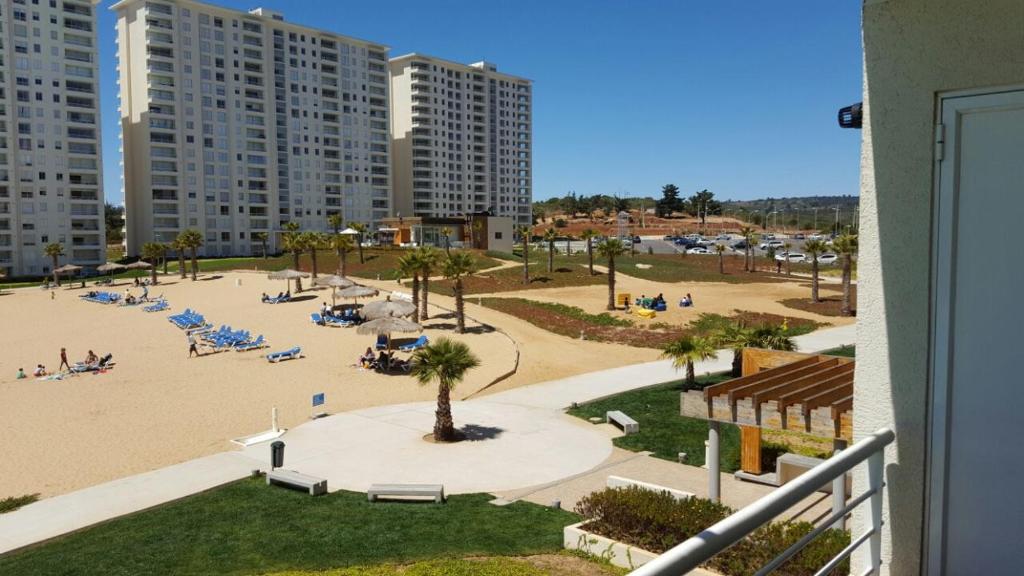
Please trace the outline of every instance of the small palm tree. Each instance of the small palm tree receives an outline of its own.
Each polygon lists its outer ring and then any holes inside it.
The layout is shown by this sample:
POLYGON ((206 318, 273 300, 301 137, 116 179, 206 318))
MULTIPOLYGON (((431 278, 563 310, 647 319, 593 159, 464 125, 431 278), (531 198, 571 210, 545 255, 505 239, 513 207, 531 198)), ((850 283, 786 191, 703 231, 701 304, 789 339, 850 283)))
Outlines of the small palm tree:
POLYGON ((443 238, 446 256, 450 256, 450 237, 452 233, 452 229, 446 226, 441 228, 440 232, 443 238))
POLYGON ((268 246, 269 234, 266 232, 255 232, 254 237, 260 243, 263 260, 268 258, 268 246))
POLYGON ((723 244, 715 244, 715 251, 718 256, 719 272, 724 275, 724 253, 726 250, 726 246, 723 244))
POLYGON ((571 246, 571 242, 574 238, 573 235, 567 233, 565 236, 566 248, 566 256, 572 256, 571 246))
POLYGON ((180 235, 169 244, 176 253, 178 261, 180 278, 184 279, 187 273, 186 271, 185 256, 187 248, 180 242, 180 235))
POLYGON ((347 254, 354 248, 354 242, 350 235, 336 234, 331 241, 336 251, 338 259, 338 274, 342 276, 346 276, 347 262, 347 254))
POLYGON ((428 308, 429 278, 440 263, 440 252, 431 246, 424 246, 416 249, 418 260, 420 265, 421 287, 421 294, 420 303, 421 309, 420 316, 421 320, 429 319, 428 308))
POLYGON ((45 255, 51 258, 52 265, 51 269, 54 277, 54 283, 58 286, 60 286, 60 279, 59 275, 56 271, 59 266, 59 258, 64 256, 64 250, 62 244, 58 243, 50 243, 45 246, 44 251, 45 255))
POLYGON ((839 237, 834 242, 834 247, 836 251, 842 258, 842 285, 843 289, 841 315, 850 317, 853 313, 851 303, 852 260, 858 249, 858 236, 848 234, 839 237))
POLYGON ((165 276, 168 275, 168 253, 174 250, 174 245, 172 241, 167 243, 161 243, 162 251, 161 260, 163 268, 163 273, 165 276))
POLYGON ((764 324, 752 330, 748 346, 772 350, 791 351, 797 350, 795 342, 790 335, 788 328, 785 323, 777 325, 764 324))
POLYGON ((190 228, 180 233, 178 239, 181 245, 185 248, 189 250, 191 263, 191 277, 193 281, 197 280, 198 265, 197 258, 197 254, 198 248, 202 246, 204 242, 203 234, 195 229, 190 228))
POLYGON ((312 279, 315 280, 318 276, 318 251, 323 248, 326 243, 325 234, 318 232, 310 231, 301 234, 301 242, 304 248, 310 253, 312 273, 312 279))
POLYGON ((466 344, 444 337, 416 351, 413 358, 412 374, 422 386, 437 383, 438 387, 437 406, 435 414, 434 437, 435 441, 444 442, 455 440, 455 432, 451 409, 450 393, 458 383, 462 381, 468 371, 479 366, 480 362, 466 344))
MULTIPOLYGON (((304 241, 298 223, 291 221, 284 225, 282 233, 282 246, 285 251, 291 252, 293 259, 293 269, 299 270, 300 255, 305 251, 304 241)), ((300 278, 296 278, 296 293, 301 292, 302 288, 300 278)))
POLYGON ((607 259, 608 297, 607 310, 615 310, 615 259, 620 256, 626 253, 627 250, 622 241, 616 238, 609 238, 599 244, 597 248, 598 254, 603 258, 607 259))
POLYGON ((717 358, 714 341, 710 338, 702 337, 685 336, 667 345, 663 351, 662 356, 673 360, 673 366, 677 369, 686 368, 686 389, 692 389, 696 387, 695 369, 694 362, 717 358))
POLYGON ((581 238, 586 241, 586 249, 588 256, 588 262, 589 272, 591 276, 595 275, 593 263, 593 239, 598 235, 597 231, 587 227, 581 234, 581 238))
POLYGON ((753 244, 756 234, 754 228, 746 226, 740 229, 740 234, 744 240, 744 272, 752 272, 750 262, 753 249, 753 244))
POLYGON ((419 302, 420 280, 420 270, 422 266, 419 260, 419 256, 416 251, 412 251, 399 259, 399 274, 400 278, 411 277, 412 281, 411 289, 412 293, 412 303, 414 307, 412 318, 412 322, 419 323, 419 302))
POLYGON ((717 346, 724 346, 733 349, 732 372, 731 376, 736 377, 742 376, 742 352, 744 348, 752 345, 753 335, 753 330, 749 328, 742 322, 733 322, 720 329, 713 335, 717 346))
POLYGON ((164 256, 166 248, 164 244, 153 242, 144 243, 141 249, 141 256, 143 260, 147 260, 152 264, 151 271, 151 281, 154 285, 158 283, 157 269, 160 258, 164 256))
POLYGON ((819 293, 819 266, 818 257, 827 251, 827 245, 821 240, 808 240, 805 244, 804 249, 811 261, 811 271, 812 275, 811 290, 811 300, 815 303, 820 302, 819 293))
POLYGON ((327 219, 328 223, 332 230, 335 235, 339 234, 342 228, 343 224, 343 216, 339 213, 328 215, 327 219))
POLYGON ((356 243, 361 264, 365 263, 363 247, 363 241, 365 235, 369 229, 367 225, 364 223, 355 222, 350 224, 350 227, 357 232, 356 243))
POLYGON ((523 273, 523 282, 526 286, 530 283, 529 270, 529 243, 532 232, 530 227, 525 225, 520 227, 518 231, 520 236, 520 240, 522 245, 523 273))
POLYGON ((553 273, 554 257, 554 244, 558 234, 554 228, 549 228, 544 232, 543 239, 545 243, 546 241, 548 248, 547 270, 548 274, 553 273))
POLYGON ((463 288, 463 278, 474 273, 476 264, 472 256, 467 252, 459 252, 449 255, 442 265, 443 275, 452 282, 452 287, 456 308, 457 332, 461 334, 465 332, 465 322, 463 288))

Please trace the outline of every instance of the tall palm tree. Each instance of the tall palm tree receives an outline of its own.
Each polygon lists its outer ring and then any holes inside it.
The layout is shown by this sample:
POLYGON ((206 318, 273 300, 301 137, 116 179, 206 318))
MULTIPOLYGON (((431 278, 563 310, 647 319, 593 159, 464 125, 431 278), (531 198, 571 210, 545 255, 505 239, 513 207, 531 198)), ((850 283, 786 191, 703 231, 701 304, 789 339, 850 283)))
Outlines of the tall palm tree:
POLYGON ((450 237, 452 233, 452 229, 446 226, 441 228, 440 232, 443 237, 446 256, 450 256, 450 237))
POLYGON ((185 260, 187 248, 180 242, 180 235, 169 244, 176 253, 178 261, 180 278, 182 279, 186 278, 186 267, 185 260))
POLYGON ((440 263, 440 254, 438 250, 430 246, 423 246, 416 249, 420 266, 421 286, 421 294, 420 303, 421 309, 420 316, 421 320, 429 319, 428 307, 429 279, 440 263))
POLYGON ((59 266, 59 258, 64 256, 64 250, 62 244, 58 243, 50 243, 45 246, 44 251, 45 255, 51 258, 52 265, 51 269, 53 273, 54 283, 58 286, 60 286, 60 278, 56 270, 59 266))
POLYGON ((369 229, 365 223, 357 222, 349 224, 351 225, 349 226, 357 232, 356 243, 361 264, 365 263, 363 245, 364 236, 369 229))
POLYGON ((353 249, 354 242, 349 235, 335 234, 331 241, 336 251, 338 259, 338 274, 342 276, 346 276, 347 262, 347 253, 353 249))
POLYGON ((261 250, 262 258, 267 260, 268 256, 268 246, 269 234, 266 232, 257 232, 253 234, 253 238, 259 242, 261 246, 261 250))
POLYGON ((163 273, 165 276, 168 275, 168 253, 174 250, 173 242, 169 242, 167 243, 161 243, 162 249, 161 260, 163 268, 163 273))
POLYGON ((180 233, 178 239, 181 245, 185 248, 189 250, 191 263, 191 277, 193 281, 197 280, 198 265, 197 258, 197 254, 198 248, 202 246, 204 242, 203 234, 195 229, 190 228, 180 233))
POLYGON ((323 233, 312 231, 301 233, 301 242, 306 250, 310 253, 312 278, 314 281, 318 276, 318 251, 326 245, 326 239, 323 233))
POLYGON ((581 234, 581 238, 586 241, 586 249, 588 256, 588 262, 589 272, 591 276, 595 275, 593 264, 593 239, 598 235, 597 231, 587 227, 581 234))
POLYGON ((751 273, 750 256, 753 251, 753 244, 756 233, 754 227, 746 226, 740 229, 740 234, 744 240, 744 271, 751 273))
POLYGON ((724 274, 724 252, 726 251, 726 247, 724 244, 720 244, 716 243, 714 249, 718 256, 719 270, 720 274, 724 274))
POLYGON ((811 300, 815 303, 820 302, 819 293, 819 266, 818 257, 827 251, 827 245, 821 240, 809 240, 805 242, 804 249, 811 261, 811 271, 812 275, 811 290, 811 300))
POLYGON ((343 217, 339 212, 334 214, 330 214, 327 218, 328 223, 332 230, 335 235, 339 234, 342 228, 343 224, 343 217))
POLYGON ((523 283, 527 285, 530 283, 529 270, 529 243, 532 232, 531 227, 523 225, 518 230, 522 247, 523 273, 523 283))
POLYGON ((607 259, 608 302, 607 307, 608 310, 615 310, 615 259, 620 256, 626 253, 627 249, 622 241, 616 238, 608 238, 599 244, 597 248, 598 254, 603 258, 607 259))
POLYGON ((696 387, 695 369, 694 362, 717 358, 717 353, 713 339, 703 337, 685 336, 675 341, 670 343, 664 348, 662 356, 673 360, 673 366, 677 369, 686 368, 686 389, 692 389, 696 387))
POLYGON ((154 285, 158 283, 157 269, 160 258, 164 256, 166 247, 163 243, 147 242, 141 248, 141 256, 143 260, 147 260, 152 264, 151 271, 151 281, 154 285))
POLYGON ((846 234, 836 239, 833 245, 835 250, 842 257, 842 285, 843 289, 841 315, 850 317, 853 313, 851 303, 852 260, 858 249, 858 239, 857 235, 846 234))
POLYGON ((456 308, 457 332, 461 334, 465 332, 465 322, 463 288, 463 278, 470 275, 475 271, 476 263, 469 252, 457 252, 453 254, 449 254, 442 265, 444 277, 452 281, 452 287, 456 308))
MULTIPOLYGON (((284 225, 282 233, 282 246, 285 251, 291 252, 293 259, 293 269, 299 270, 300 256, 305 250, 304 240, 300 231, 300 227, 297 222, 291 221, 284 225)), ((300 278, 296 278, 296 293, 301 292, 302 288, 300 278)))
POLYGON ((411 277, 412 281, 411 289, 412 293, 412 303, 414 307, 412 318, 413 323, 419 323, 419 306, 420 272, 421 266, 418 253, 414 250, 399 258, 399 269, 398 271, 400 278, 411 277))
POLYGON ((547 269, 548 274, 553 273, 554 257, 554 244, 557 237, 557 233, 554 228, 549 228, 544 232, 543 239, 547 244, 548 248, 547 269))
POLYGON ((435 441, 444 442, 455 440, 455 432, 451 409, 450 392, 463 379, 468 371, 480 366, 480 360, 470 350, 466 344, 443 337, 416 351, 413 358, 411 373, 421 385, 428 385, 436 382, 438 386, 437 406, 435 414, 434 437, 435 441))
POLYGON ((571 250, 571 242, 574 238, 572 234, 567 233, 565 234, 566 250, 566 255, 570 257, 572 253, 571 250))

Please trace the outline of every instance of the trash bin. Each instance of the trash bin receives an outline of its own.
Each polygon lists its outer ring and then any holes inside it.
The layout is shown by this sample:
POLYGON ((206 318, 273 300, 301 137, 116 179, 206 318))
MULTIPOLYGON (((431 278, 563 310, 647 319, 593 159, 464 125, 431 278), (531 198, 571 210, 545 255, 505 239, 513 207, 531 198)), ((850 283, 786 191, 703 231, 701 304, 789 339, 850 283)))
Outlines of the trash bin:
POLYGON ((284 455, 285 443, 282 441, 276 441, 271 443, 270 447, 271 449, 271 469, 283 467, 284 463, 284 455))

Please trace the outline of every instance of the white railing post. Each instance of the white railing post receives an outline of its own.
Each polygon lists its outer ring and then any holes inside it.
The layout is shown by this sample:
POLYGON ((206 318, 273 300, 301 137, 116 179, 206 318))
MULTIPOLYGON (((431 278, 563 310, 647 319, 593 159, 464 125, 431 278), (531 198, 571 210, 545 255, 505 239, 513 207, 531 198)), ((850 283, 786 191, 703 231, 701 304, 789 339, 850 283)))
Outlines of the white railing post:
POLYGON ((709 421, 708 447, 707 452, 708 460, 707 464, 708 472, 708 491, 709 499, 714 502, 720 502, 721 497, 720 456, 720 442, 719 438, 720 424, 716 421, 709 421))
POLYGON ((867 472, 869 489, 874 491, 868 506, 868 518, 870 526, 871 535, 868 542, 869 563, 872 571, 871 573, 876 575, 880 573, 883 496, 884 472, 884 448, 881 448, 867 458, 867 472))
MULTIPOLYGON (((832 511, 835 513, 843 509, 846 504, 846 475, 843 474, 832 481, 832 511)), ((834 455, 838 455, 846 446, 846 441, 837 439, 834 443, 834 455)), ((831 527, 838 530, 844 530, 846 525, 845 517, 841 517, 831 527)))

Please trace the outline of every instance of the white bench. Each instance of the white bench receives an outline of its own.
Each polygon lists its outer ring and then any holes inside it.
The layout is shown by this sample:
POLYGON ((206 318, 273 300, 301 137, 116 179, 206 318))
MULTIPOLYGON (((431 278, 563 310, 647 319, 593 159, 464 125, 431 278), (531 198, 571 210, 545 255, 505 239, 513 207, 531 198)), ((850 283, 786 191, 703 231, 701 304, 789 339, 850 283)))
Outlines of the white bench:
POLYGON ((608 411, 606 414, 606 423, 617 423, 622 429, 626 435, 639 432, 639 423, 620 411, 608 411))
POLYGON ((274 483, 306 489, 310 495, 318 495, 327 493, 327 480, 313 477, 292 470, 276 469, 267 473, 266 478, 267 485, 274 483))
POLYGON ((424 498, 432 499, 436 503, 443 503, 445 499, 443 485, 439 484, 374 484, 367 490, 368 502, 374 502, 380 497, 395 498, 415 498, 419 499, 424 498))
POLYGON ((636 487, 647 490, 658 492, 666 492, 673 496, 676 500, 684 500, 693 497, 695 494, 684 491, 655 484, 612 475, 607 477, 606 485, 610 488, 617 488, 636 487))

